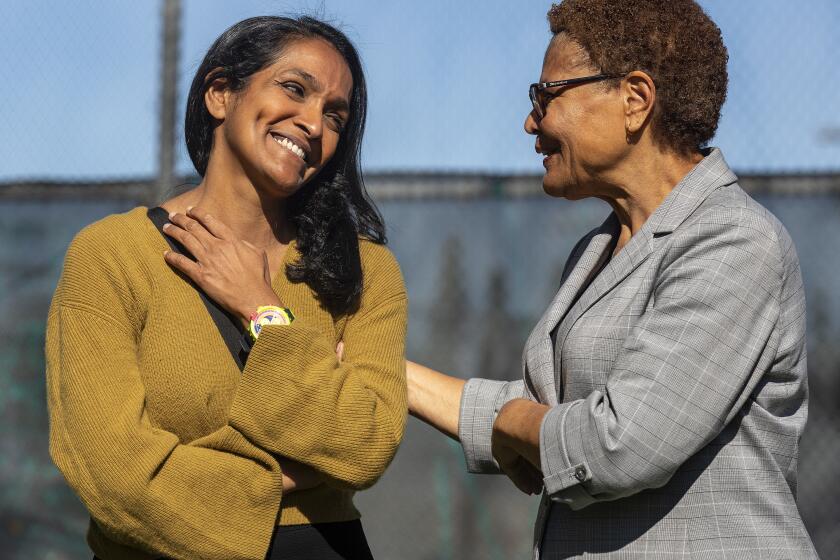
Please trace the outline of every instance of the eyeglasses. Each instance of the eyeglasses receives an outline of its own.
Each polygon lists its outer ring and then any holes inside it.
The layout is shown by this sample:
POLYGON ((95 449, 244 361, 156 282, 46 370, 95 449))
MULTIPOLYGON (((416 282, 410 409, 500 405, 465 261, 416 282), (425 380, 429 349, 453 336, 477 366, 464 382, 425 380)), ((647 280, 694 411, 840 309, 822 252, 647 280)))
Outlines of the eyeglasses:
POLYGON ((543 119, 545 112, 545 104, 542 98, 542 91, 548 88, 561 87, 600 81, 622 77, 622 75, 608 74, 599 74, 589 76, 549 82, 536 83, 532 83, 529 88, 529 97, 538 120, 543 119))

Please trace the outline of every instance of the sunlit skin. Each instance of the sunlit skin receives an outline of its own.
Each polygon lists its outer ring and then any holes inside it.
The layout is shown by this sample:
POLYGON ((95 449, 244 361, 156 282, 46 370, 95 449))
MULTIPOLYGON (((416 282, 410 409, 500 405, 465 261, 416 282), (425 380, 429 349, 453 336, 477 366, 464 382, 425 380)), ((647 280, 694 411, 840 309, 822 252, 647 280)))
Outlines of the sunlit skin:
MULTIPOLYGON (((182 243, 196 260, 168 250, 164 255, 166 262, 189 278, 211 298, 238 318, 245 327, 251 315, 261 305, 284 305, 271 286, 271 279, 282 271, 284 254, 295 233, 286 216, 286 200, 319 172, 335 154, 343 128, 350 116, 349 105, 353 84, 351 72, 343 57, 326 40, 308 39, 290 43, 272 64, 250 76, 245 88, 237 92, 231 91, 224 80, 215 80, 205 95, 205 106, 218 123, 214 131, 213 144, 204 180, 195 188, 162 204, 170 213, 170 224, 163 227, 166 234, 182 243), (278 136, 292 140, 304 158, 277 143, 278 136)), ((309 467, 281 457, 284 494, 313 487, 323 482, 323 475, 309 467)), ((337 351, 340 361, 344 347, 340 344, 337 351)))
MULTIPOLYGON (((595 197, 605 200, 616 213, 621 225, 617 253, 641 227, 674 187, 703 157, 698 151, 684 156, 661 145, 654 139, 650 124, 656 99, 656 89, 653 79, 642 71, 632 71, 619 81, 590 83, 546 90, 545 116, 539 120, 532 111, 525 120, 525 131, 535 136, 535 151, 545 154, 543 188, 547 194, 572 200, 595 197)), ((561 34, 553 39, 545 55, 540 81, 553 81, 599 73, 577 43, 561 34)))
MULTIPOLYGON (((642 71, 631 71, 619 80, 549 89, 545 93, 544 116, 540 120, 533 111, 525 119, 525 131, 535 136, 535 150, 544 155, 543 188, 548 195, 573 200, 594 197, 607 201, 617 215, 621 228, 614 253, 619 253, 684 176, 703 158, 699 152, 682 154, 662 146, 653 137, 651 122, 656 99, 656 88, 653 79, 642 71)), ((527 399, 513 399, 501 408, 494 423, 492 438, 493 453, 502 470, 525 493, 539 493, 542 483, 539 444, 540 425, 550 407, 527 399)), ((453 438, 457 438, 459 407, 465 381, 408 362, 409 409, 412 414, 453 438)), ((598 74, 578 44, 561 33, 553 39, 545 55, 540 83, 598 74)))
POLYGON ((231 91, 222 80, 217 80, 204 96, 209 113, 220 122, 214 131, 214 140, 206 174, 198 187, 163 204, 164 209, 181 214, 174 220, 183 219, 188 207, 199 208, 226 225, 236 237, 267 253, 271 277, 280 270, 286 246, 294 234, 285 215, 285 199, 314 177, 335 153, 342 128, 349 118, 349 103, 352 87, 352 74, 342 56, 328 42, 318 39, 305 39, 290 44, 274 63, 252 75, 245 89, 238 92, 231 91), (273 135, 287 136, 307 152, 306 162, 277 143, 273 135))
POLYGON ((217 128, 214 140, 214 153, 205 183, 220 179, 236 183, 225 183, 239 195, 254 191, 276 200, 288 197, 314 176, 333 156, 338 144, 341 130, 349 116, 349 102, 352 85, 352 76, 344 58, 324 40, 312 39, 294 43, 270 66, 253 75, 244 92, 233 93, 221 83, 209 90, 206 97, 209 112, 224 124, 217 128), (274 141, 276 134, 290 138, 306 152, 306 162, 274 141))

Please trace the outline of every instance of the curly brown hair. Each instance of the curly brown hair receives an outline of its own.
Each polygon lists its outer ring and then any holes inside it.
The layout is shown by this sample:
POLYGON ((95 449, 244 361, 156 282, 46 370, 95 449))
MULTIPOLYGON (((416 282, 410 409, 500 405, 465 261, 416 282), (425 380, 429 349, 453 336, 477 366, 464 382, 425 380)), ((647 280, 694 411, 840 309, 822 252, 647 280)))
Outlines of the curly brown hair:
POLYGON ((703 147, 715 134, 727 89, 727 67, 728 55, 718 27, 694 0, 565 0, 552 6, 547 15, 552 33, 556 36, 563 33, 583 47, 595 67, 601 72, 609 74, 624 74, 634 70, 642 70, 652 77, 656 86, 657 100, 651 122, 653 137, 657 142, 681 153, 694 152, 703 147))

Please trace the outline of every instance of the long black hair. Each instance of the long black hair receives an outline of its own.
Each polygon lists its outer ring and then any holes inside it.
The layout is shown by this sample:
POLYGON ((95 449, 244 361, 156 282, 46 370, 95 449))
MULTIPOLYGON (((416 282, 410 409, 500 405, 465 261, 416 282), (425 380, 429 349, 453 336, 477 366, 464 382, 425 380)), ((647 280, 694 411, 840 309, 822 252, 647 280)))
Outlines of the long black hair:
POLYGON ((351 313, 358 305, 362 290, 362 273, 359 249, 359 236, 380 244, 386 243, 383 219, 365 191, 360 164, 360 152, 366 116, 367 95, 363 69, 356 49, 347 37, 335 27, 310 17, 293 18, 273 16, 261 16, 243 20, 230 27, 213 43, 195 74, 188 94, 185 123, 185 136, 189 155, 200 176, 205 175, 213 142, 213 131, 217 123, 205 106, 205 93, 214 79, 224 78, 232 92, 246 88, 250 76, 274 62, 287 46, 298 40, 316 38, 326 40, 343 56, 352 74, 353 84, 350 101, 350 114, 333 157, 315 177, 288 199, 289 215, 297 230, 297 243, 302 259, 287 266, 286 274, 292 282, 305 282, 316 294, 321 304, 334 315, 351 313))

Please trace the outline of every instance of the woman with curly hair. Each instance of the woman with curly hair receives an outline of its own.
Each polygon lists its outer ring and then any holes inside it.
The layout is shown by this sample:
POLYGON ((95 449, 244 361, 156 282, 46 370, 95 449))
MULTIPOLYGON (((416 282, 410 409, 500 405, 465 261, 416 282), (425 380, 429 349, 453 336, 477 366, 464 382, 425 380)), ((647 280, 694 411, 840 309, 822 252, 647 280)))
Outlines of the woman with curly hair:
POLYGON ((503 472, 525 493, 543 492, 535 530, 535 558, 686 558, 793 559, 817 557, 795 504, 798 444, 807 416, 804 296, 796 249, 782 224, 742 190, 719 149, 705 147, 715 133, 727 86, 727 54, 718 28, 693 0, 566 0, 548 12, 553 37, 545 54, 540 81, 530 86, 531 110, 524 129, 536 137, 536 151, 544 156, 546 194, 573 200, 596 196, 611 205, 611 216, 577 243, 568 259, 557 294, 525 344, 522 380, 507 382, 452 377, 409 363, 409 406, 411 413, 461 441, 470 472, 503 472))
POLYGON ((185 129, 189 153, 202 181, 197 187, 152 209, 141 208, 108 217, 84 229, 71 243, 49 316, 46 350, 51 457, 90 512, 88 543, 101 560, 170 558, 224 560, 372 558, 353 501, 354 492, 372 485, 391 461, 403 434, 406 412, 404 357, 406 295, 397 262, 386 248, 383 221, 366 196, 358 162, 367 105, 364 75, 354 46, 334 27, 310 18, 258 17, 237 23, 217 38, 198 69, 188 95, 185 129))

